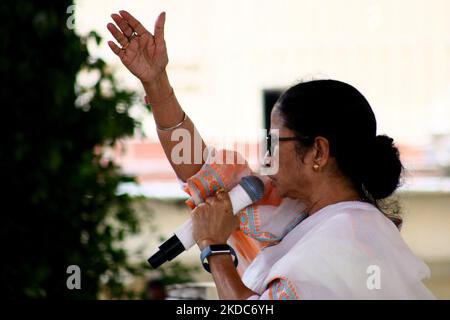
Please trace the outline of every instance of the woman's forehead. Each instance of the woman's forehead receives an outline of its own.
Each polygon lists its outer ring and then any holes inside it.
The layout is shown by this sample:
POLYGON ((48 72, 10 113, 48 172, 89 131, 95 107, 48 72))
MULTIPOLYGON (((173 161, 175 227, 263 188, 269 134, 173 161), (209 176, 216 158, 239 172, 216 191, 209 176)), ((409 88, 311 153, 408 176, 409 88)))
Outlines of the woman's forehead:
POLYGON ((271 118, 270 129, 278 129, 281 136, 290 136, 294 135, 294 132, 285 126, 285 122, 281 112, 279 108, 275 105, 272 110, 271 113, 271 118))

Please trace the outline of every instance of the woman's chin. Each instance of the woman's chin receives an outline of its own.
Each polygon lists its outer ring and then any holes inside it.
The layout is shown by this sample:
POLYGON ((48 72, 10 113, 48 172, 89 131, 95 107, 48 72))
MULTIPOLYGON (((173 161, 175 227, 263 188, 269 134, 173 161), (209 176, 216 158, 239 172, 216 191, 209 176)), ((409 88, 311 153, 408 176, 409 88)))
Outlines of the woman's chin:
POLYGON ((278 197, 282 198, 285 197, 284 193, 277 182, 275 180, 271 179, 270 182, 271 185, 275 191, 278 197))
POLYGON ((272 184, 276 193, 278 197, 282 198, 285 197, 284 193, 280 187, 276 184, 272 184))

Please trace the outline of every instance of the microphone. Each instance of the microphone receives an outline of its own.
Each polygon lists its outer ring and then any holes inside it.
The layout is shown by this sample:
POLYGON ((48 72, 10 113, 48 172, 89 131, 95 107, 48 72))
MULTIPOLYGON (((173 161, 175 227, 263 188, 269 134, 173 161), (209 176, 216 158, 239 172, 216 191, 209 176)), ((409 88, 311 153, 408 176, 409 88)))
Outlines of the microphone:
MULTIPOLYGON (((167 261, 170 261, 186 250, 190 249, 195 243, 193 236, 193 228, 192 221, 190 218, 174 232, 174 235, 159 246, 159 250, 148 259, 149 264, 155 269, 167 261)), ((241 179, 238 185, 228 192, 231 202, 233 213, 235 215, 248 206, 262 198, 264 193, 264 185, 260 178, 253 176, 246 176, 241 179)))

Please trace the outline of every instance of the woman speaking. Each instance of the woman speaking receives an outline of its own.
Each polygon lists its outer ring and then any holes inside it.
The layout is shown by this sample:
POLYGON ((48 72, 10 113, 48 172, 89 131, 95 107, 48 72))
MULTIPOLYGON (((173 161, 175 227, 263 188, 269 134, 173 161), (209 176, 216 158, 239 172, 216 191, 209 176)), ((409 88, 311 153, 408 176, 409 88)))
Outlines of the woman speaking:
POLYGON ((179 104, 167 76, 166 69, 168 58, 164 34, 165 13, 159 14, 152 34, 128 12, 120 11, 107 26, 117 42, 108 41, 110 48, 121 60, 125 67, 141 81, 146 93, 146 102, 151 104, 160 141, 173 168, 191 197, 188 203, 193 209, 192 214, 194 238, 201 251, 205 269, 211 272, 221 299, 434 299, 422 282, 430 273, 428 267, 412 253, 401 237, 398 226, 390 219, 394 209, 383 205, 386 199, 397 189, 403 168, 397 150, 391 138, 376 133, 376 119, 368 102, 358 90, 343 82, 332 80, 319 80, 300 83, 286 90, 274 105, 271 115, 271 132, 278 132, 278 138, 268 137, 267 166, 277 162, 278 170, 263 180, 265 185, 264 197, 234 216, 227 191, 237 184, 241 177, 252 174, 245 162, 223 164, 222 160, 230 154, 236 158, 241 156, 230 151, 207 149, 202 139, 201 147, 208 155, 207 161, 194 164, 194 142, 191 147, 192 161, 178 162, 171 158, 172 151, 178 142, 170 140, 173 130, 185 129, 193 136, 197 133, 194 125, 179 104))

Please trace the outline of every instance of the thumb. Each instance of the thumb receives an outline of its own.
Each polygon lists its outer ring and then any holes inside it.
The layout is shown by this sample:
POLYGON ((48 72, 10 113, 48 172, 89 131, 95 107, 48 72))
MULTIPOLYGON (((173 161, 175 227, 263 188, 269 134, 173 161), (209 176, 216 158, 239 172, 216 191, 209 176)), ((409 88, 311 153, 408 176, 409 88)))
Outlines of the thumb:
POLYGON ((155 42, 159 43, 163 43, 164 41, 164 29, 166 13, 164 12, 162 12, 158 17, 155 23, 154 33, 155 37, 155 42))

